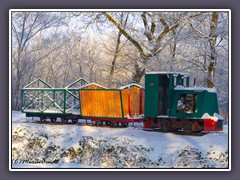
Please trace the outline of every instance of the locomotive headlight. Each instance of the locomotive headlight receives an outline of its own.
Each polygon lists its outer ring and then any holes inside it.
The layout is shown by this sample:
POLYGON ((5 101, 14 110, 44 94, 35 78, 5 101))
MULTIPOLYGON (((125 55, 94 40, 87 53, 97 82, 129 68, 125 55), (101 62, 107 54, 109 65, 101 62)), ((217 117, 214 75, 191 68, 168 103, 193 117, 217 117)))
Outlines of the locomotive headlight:
POLYGON ((218 121, 213 120, 215 121, 212 121, 212 126, 215 126, 217 122, 218 121))

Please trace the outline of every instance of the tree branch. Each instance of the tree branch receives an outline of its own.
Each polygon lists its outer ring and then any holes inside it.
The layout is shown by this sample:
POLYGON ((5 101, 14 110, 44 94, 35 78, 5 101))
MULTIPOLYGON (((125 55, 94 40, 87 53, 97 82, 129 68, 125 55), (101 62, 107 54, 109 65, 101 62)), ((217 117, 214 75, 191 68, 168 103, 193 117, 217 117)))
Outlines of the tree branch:
POLYGON ((152 15, 151 18, 151 28, 152 36, 154 34, 156 26, 154 20, 154 15, 152 15))
POLYGON ((153 40, 153 36, 152 33, 154 32, 155 28, 153 22, 152 25, 151 30, 150 32, 149 27, 147 23, 146 12, 143 12, 141 16, 142 18, 145 29, 145 32, 144 33, 149 41, 152 41, 153 40))
POLYGON ((113 23, 128 40, 133 43, 133 45, 137 48, 139 52, 142 57, 147 57, 144 52, 142 48, 138 42, 127 33, 124 29, 125 28, 122 28, 121 24, 117 22, 118 21, 114 19, 110 14, 106 12, 102 12, 102 14, 106 16, 109 21, 113 23))

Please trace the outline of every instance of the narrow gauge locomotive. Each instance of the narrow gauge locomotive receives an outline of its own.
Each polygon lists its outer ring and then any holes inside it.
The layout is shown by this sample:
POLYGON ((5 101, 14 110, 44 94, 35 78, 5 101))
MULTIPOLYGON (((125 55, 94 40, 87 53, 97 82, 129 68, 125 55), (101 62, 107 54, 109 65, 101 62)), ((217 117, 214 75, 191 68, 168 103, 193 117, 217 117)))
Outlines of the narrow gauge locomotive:
POLYGON ((187 133, 205 131, 223 131, 223 119, 219 114, 216 89, 212 88, 189 87, 189 74, 177 72, 152 72, 145 75, 145 89, 136 84, 130 84, 117 89, 109 89, 94 83, 89 83, 83 79, 78 80, 64 88, 54 88, 40 79, 34 81, 23 88, 22 89, 21 103, 22 111, 28 117, 39 117, 41 121, 45 121, 49 119, 54 123, 59 117, 62 122, 67 122, 71 119, 73 123, 77 123, 79 119, 91 120, 93 123, 101 125, 104 123, 109 126, 127 126, 131 122, 143 122, 145 129, 158 129, 165 132, 172 130, 183 130, 187 133))

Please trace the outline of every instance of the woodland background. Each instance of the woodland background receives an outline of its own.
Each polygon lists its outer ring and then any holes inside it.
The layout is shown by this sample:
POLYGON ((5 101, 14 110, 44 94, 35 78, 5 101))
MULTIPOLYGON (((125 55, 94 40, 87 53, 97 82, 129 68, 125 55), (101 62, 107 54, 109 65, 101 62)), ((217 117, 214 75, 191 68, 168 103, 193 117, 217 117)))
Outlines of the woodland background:
POLYGON ((94 82, 110 88, 117 88, 123 85, 133 82, 140 84, 144 86, 144 73, 154 71, 182 71, 190 73, 191 82, 190 83, 193 87, 193 79, 196 78, 196 85, 200 87, 214 87, 217 89, 221 115, 228 118, 229 88, 229 16, 228 12, 160 12, 156 11, 152 12, 126 12, 11 12, 11 66, 12 70, 11 79, 12 80, 11 99, 12 110, 20 110, 20 102, 21 88, 36 79, 40 78, 54 87, 64 87, 73 82, 79 78, 83 78, 90 82, 94 82))

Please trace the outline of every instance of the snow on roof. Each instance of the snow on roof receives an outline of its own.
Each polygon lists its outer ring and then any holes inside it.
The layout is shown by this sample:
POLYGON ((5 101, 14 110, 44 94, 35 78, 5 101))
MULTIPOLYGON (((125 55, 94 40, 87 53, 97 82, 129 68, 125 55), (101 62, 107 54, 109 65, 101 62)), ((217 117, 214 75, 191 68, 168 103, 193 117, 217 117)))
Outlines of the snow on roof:
POLYGON ((128 88, 132 86, 136 86, 143 89, 143 87, 137 84, 133 83, 129 84, 128 84, 121 87, 118 89, 123 89, 128 88))
POLYGON ((217 92, 216 88, 208 88, 193 86, 195 87, 186 87, 179 85, 175 87, 174 90, 187 90, 198 91, 202 92, 203 91, 207 91, 213 93, 217 93, 217 92))
POLYGON ((100 87, 104 89, 109 89, 105 87, 103 87, 103 86, 96 83, 90 83, 82 86, 80 86, 80 89, 82 89, 89 86, 94 85, 100 87))
POLYGON ((145 74, 178 74, 185 75, 189 76, 189 73, 182 72, 178 72, 164 71, 157 71, 153 72, 148 72, 145 74))

